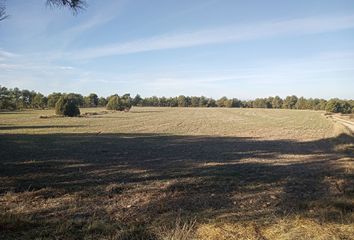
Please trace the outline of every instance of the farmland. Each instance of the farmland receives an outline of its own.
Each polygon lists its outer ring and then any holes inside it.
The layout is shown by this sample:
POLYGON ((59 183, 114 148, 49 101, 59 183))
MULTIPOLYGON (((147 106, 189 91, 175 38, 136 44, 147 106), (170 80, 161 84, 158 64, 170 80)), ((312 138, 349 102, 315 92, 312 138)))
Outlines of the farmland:
POLYGON ((53 110, 31 110, 11 112, 0 112, 0 232, 5 239, 22 238, 59 239, 262 239, 350 239, 354 234, 354 187, 353 138, 350 131, 317 111, 277 109, 201 108, 146 108, 133 107, 130 112, 118 112, 95 108, 80 109, 84 116, 75 118, 53 117, 53 110))

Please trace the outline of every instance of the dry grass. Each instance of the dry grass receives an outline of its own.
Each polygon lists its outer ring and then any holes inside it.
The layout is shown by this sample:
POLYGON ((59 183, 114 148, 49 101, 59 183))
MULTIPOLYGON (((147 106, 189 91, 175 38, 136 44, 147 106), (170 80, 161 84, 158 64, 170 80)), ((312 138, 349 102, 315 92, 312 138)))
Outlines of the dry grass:
POLYGON ((2 126, 0 126, 1 133, 9 133, 13 134, 18 133, 40 134, 61 133, 93 133, 100 132, 109 134, 116 133, 139 133, 173 135, 179 135, 226 136, 249 137, 269 139, 282 139, 309 140, 325 138, 334 136, 333 124, 318 112, 312 111, 277 109, 231 109, 209 108, 134 108, 129 112, 107 112, 100 108, 95 109, 81 109, 82 116, 88 116, 84 119, 80 118, 63 118, 41 119, 40 116, 53 116, 53 110, 14 112, 10 114, 1 113, 0 117, 2 126))
POLYGON ((253 109, 215 109, 133 108, 131 112, 105 112, 101 109, 82 109, 83 118, 39 118, 52 115, 53 111, 0 112, 0 234, 3 239, 190 239, 352 239, 354 224, 354 190, 353 137, 342 127, 334 123, 319 112, 308 111, 253 109))
POLYGON ((248 240, 270 239, 297 240, 327 240, 331 239, 335 240, 346 239, 351 239, 354 235, 354 229, 352 224, 326 223, 321 223, 315 220, 304 218, 300 216, 293 216, 288 218, 279 220, 271 224, 263 226, 259 226, 253 223, 247 223, 239 224, 241 223, 232 224, 228 223, 224 224, 205 224, 200 226, 197 231, 197 238, 209 240, 227 240, 231 239, 248 240))

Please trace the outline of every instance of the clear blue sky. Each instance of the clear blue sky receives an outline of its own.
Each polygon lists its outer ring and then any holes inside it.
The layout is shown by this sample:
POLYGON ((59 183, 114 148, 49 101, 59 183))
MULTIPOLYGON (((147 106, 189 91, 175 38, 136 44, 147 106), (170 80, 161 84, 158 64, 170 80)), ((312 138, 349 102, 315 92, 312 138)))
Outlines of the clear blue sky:
POLYGON ((329 98, 336 97, 354 99, 354 0, 300 0, 292 1, 252 0, 248 1, 234 0, 161 0, 107 1, 87 0, 88 8, 74 17, 68 9, 53 9, 46 7, 45 0, 7 0, 7 11, 10 16, 7 20, 0 22, 0 85, 37 90, 46 94, 54 91, 87 93, 94 92, 104 97, 115 93, 122 94, 127 92, 133 94, 139 93, 143 96, 203 95, 216 98, 224 96, 246 99, 278 95, 282 97, 292 94, 300 96, 329 98))

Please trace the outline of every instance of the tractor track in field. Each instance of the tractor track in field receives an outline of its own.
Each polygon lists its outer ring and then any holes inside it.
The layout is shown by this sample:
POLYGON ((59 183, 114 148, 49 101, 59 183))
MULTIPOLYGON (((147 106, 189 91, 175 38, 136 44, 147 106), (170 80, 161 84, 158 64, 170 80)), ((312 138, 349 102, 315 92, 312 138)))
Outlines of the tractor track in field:
POLYGON ((330 117, 333 121, 338 123, 344 126, 348 129, 349 129, 351 133, 354 133, 354 122, 346 120, 336 115, 330 115, 330 117))

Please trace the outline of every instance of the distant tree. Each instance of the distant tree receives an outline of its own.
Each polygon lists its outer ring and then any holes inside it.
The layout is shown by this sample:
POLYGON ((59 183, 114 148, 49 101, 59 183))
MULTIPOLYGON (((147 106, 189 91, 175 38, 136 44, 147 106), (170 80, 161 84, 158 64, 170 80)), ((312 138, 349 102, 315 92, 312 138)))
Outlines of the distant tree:
POLYGON ((228 99, 226 96, 224 96, 222 97, 216 101, 217 106, 220 107, 226 107, 228 99))
POLYGON ((88 96, 84 96, 83 99, 83 107, 88 107, 86 108, 91 107, 90 104, 90 98, 88 96))
POLYGON ((59 93, 54 92, 54 93, 48 95, 47 107, 50 108, 54 108, 56 103, 62 95, 63 94, 59 93))
POLYGON ((267 108, 273 108, 272 105, 272 103, 274 99, 274 97, 271 97, 271 96, 267 98, 266 101, 267 108))
POLYGON ((346 101, 341 100, 336 98, 337 99, 331 99, 327 102, 326 107, 326 111, 336 113, 351 113, 352 111, 352 107, 350 103, 346 101))
POLYGON ((233 99, 229 99, 224 102, 225 107, 230 108, 234 107, 233 106, 233 99))
POLYGON ((241 100, 241 107, 244 108, 252 108, 252 101, 251 100, 247 101, 243 100, 242 102, 241 100))
POLYGON ((202 96, 199 98, 199 104, 198 102, 199 107, 206 107, 208 102, 208 99, 206 97, 202 96))
POLYGON ((164 107, 168 106, 168 102, 167 98, 163 96, 164 97, 159 98, 159 105, 160 107, 164 107))
POLYGON ((233 98, 232 101, 232 107, 237 108, 238 108, 242 107, 242 103, 239 99, 235 98, 233 98))
POLYGON ((108 104, 107 102, 106 108, 109 110, 120 110, 120 99, 118 95, 114 95, 110 97, 109 96, 108 104))
POLYGON ((182 95, 181 95, 179 96, 178 97, 178 107, 186 107, 187 106, 186 97, 182 95))
POLYGON ((217 107, 216 101, 212 98, 209 98, 206 106, 209 107, 217 107))
POLYGON ((283 102, 283 108, 292 109, 294 109, 298 99, 295 95, 291 95, 293 96, 287 96, 283 102))
POLYGON ((126 94, 121 97, 117 96, 119 95, 114 95, 110 97, 106 107, 109 110, 114 110, 118 111, 129 110, 132 106, 131 102, 130 94, 126 94))
POLYGON ((256 98, 252 103, 252 107, 255 108, 267 108, 271 107, 270 103, 266 100, 268 99, 262 98, 256 98))
POLYGON ((33 98, 32 102, 32 106, 33 108, 42 109, 46 107, 47 105, 47 99, 48 101, 47 97, 46 97, 42 94, 41 93, 37 93, 33 98))
POLYGON ((156 96, 152 96, 154 97, 150 97, 143 99, 143 106, 160 106, 160 99, 156 96))
POLYGON ((295 105, 295 108, 298 109, 304 110, 305 109, 309 109, 308 102, 304 97, 300 97, 297 101, 295 105))
POLYGON ((15 108, 16 109, 21 109, 25 108, 23 100, 24 99, 23 96, 23 90, 22 92, 19 88, 15 88, 12 90, 10 90, 10 94, 13 104, 14 102, 15 108))
POLYGON ((341 105, 339 101, 337 100, 339 99, 331 99, 327 102, 325 110, 328 112, 339 113, 340 111, 341 105))
POLYGON ((57 115, 73 117, 80 115, 80 112, 76 99, 66 95, 60 97, 55 106, 55 112, 57 115))
POLYGON ((139 94, 138 94, 133 98, 132 103, 132 105, 135 106, 142 106, 143 100, 139 94))
POLYGON ((81 94, 73 93, 68 93, 70 94, 66 94, 68 98, 69 98, 76 102, 76 105, 80 106, 78 107, 83 107, 84 105, 84 98, 81 94))
POLYGON ((199 107, 199 97, 193 96, 191 98, 191 106, 194 107, 199 107))
POLYGON ((348 100, 349 105, 350 103, 351 109, 351 113, 354 113, 354 100, 348 100))
POLYGON ((12 92, 5 87, 0 86, 0 109, 11 110, 16 110, 16 105, 15 98, 13 98, 13 96, 12 92))
POLYGON ((91 94, 85 97, 84 96, 83 102, 84 100, 84 106, 87 107, 97 107, 98 105, 98 101, 99 99, 97 95, 98 94, 92 93, 91 94))
POLYGON ((21 91, 21 95, 22 95, 20 99, 20 103, 19 104, 21 105, 20 108, 27 108, 31 107, 32 100, 35 94, 35 93, 33 90, 32 92, 28 90, 27 91, 26 89, 21 91))
POLYGON ((341 113, 348 114, 352 112, 352 108, 351 104, 347 101, 342 100, 340 101, 341 103, 341 113))
POLYGON ((321 110, 325 110, 326 109, 327 101, 323 99, 320 99, 318 106, 318 109, 321 110))
POLYGON ((124 109, 122 110, 127 110, 129 111, 131 109, 132 105, 132 99, 129 93, 126 94, 125 94, 121 97, 121 101, 124 109))
POLYGON ((170 107, 178 107, 178 98, 176 97, 171 97, 169 100, 170 107))
POLYGON ((307 100, 307 105, 308 109, 316 110, 320 110, 319 107, 320 99, 316 98, 315 99, 311 98, 310 98, 308 99, 307 100))
POLYGON ((282 108, 283 102, 283 101, 279 96, 275 96, 272 101, 272 108, 276 108, 277 109, 282 108))
POLYGON ((105 107, 107 103, 107 102, 106 98, 102 97, 101 96, 98 100, 98 106, 101 107, 105 107))

